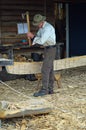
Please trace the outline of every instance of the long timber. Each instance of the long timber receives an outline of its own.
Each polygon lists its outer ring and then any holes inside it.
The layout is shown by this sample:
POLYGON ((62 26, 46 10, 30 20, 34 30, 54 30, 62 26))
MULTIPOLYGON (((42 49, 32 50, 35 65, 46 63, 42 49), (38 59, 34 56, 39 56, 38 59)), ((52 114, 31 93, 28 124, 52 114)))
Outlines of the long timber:
MULTIPOLYGON (((13 74, 20 74, 18 75, 25 74, 32 74, 41 73, 42 62, 14 62, 14 65, 8 66, 10 65, 6 66, 6 68, 7 72, 13 74)), ((86 66, 86 55, 84 56, 79 56, 70 58, 66 58, 57 60, 54 61, 54 71, 59 70, 71 68, 83 66, 86 66)))

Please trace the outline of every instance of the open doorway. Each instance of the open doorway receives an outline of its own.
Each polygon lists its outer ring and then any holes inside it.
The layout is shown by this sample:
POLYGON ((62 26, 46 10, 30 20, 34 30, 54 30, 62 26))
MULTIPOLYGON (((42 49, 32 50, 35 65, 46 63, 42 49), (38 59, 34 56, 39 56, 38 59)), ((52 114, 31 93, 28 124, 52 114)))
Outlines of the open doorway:
POLYGON ((79 56, 86 55, 86 3, 73 3, 69 4, 69 26, 70 30, 69 31, 70 35, 69 40, 70 43, 69 48, 69 53, 70 57, 79 56))

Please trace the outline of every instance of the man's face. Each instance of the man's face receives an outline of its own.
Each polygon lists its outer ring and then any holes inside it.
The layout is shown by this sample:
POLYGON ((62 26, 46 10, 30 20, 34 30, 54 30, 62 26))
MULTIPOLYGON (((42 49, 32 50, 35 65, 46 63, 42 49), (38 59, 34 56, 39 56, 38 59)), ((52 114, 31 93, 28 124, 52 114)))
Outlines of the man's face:
POLYGON ((38 28, 42 28, 44 22, 40 22, 42 23, 39 23, 38 28))

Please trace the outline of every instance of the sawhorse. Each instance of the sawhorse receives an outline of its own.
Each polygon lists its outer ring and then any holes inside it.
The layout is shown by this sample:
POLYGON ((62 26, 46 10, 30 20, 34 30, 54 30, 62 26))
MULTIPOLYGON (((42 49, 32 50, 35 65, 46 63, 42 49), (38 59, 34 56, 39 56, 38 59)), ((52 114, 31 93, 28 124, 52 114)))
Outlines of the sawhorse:
MULTIPOLYGON (((61 88, 62 87, 61 82, 61 74, 54 74, 54 78, 57 83, 58 88, 61 88)), ((37 73, 39 74, 35 74, 35 75, 38 80, 38 88, 39 86, 40 82, 42 78, 42 77, 41 73, 37 73)))

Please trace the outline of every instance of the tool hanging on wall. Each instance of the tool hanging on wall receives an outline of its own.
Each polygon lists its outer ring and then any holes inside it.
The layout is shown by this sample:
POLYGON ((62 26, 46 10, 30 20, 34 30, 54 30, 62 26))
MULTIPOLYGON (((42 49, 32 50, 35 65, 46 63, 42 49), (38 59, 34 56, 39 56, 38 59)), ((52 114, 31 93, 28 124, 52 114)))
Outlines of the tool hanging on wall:
MULTIPOLYGON (((28 32, 30 32, 30 23, 29 12, 27 11, 26 13, 22 13, 22 16, 23 20, 26 14, 27 25, 28 27, 28 32)), ((31 46, 31 39, 29 37, 28 41, 29 39, 29 46, 31 46)))

